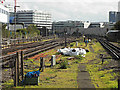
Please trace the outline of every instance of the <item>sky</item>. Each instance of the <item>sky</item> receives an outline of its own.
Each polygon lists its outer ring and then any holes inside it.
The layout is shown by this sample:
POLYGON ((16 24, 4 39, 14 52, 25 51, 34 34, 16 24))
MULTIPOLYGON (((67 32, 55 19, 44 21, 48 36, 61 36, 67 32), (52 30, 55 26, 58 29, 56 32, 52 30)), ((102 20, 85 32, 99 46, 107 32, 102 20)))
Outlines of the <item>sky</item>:
MULTIPOLYGON (((21 7, 17 7, 17 10, 37 10, 50 12, 52 15, 52 21, 57 21, 74 20, 83 21, 100 22, 108 22, 109 20, 109 11, 118 11, 118 1, 120 0, 15 0, 17 1, 17 5, 21 7)), ((6 0, 6 3, 9 3, 14 6, 14 0, 6 0)))

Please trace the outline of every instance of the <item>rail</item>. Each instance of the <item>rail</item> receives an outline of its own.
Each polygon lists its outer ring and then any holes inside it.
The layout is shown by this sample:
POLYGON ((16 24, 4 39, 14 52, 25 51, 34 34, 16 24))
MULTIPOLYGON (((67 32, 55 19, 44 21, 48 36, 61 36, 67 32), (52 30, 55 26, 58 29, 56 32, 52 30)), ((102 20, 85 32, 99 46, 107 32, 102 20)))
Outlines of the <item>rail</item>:
POLYGON ((120 48, 112 44, 105 40, 99 39, 98 40, 104 48, 105 48, 112 54, 115 59, 119 60, 120 58, 120 48))

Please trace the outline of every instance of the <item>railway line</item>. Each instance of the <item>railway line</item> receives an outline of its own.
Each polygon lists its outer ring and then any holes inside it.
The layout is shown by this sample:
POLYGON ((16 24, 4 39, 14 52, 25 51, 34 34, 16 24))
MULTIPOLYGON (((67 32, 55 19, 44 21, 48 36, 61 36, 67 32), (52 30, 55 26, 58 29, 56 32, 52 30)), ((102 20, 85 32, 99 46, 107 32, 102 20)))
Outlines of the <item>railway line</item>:
MULTIPOLYGON (((20 48, 12 48, 7 50, 6 53, 10 52, 11 50, 11 54, 5 55, 1 57, 0 58, 0 65, 5 65, 9 64, 9 62, 15 61, 13 59, 17 57, 16 54, 16 52, 19 52, 19 54, 21 50, 23 53, 23 59, 26 59, 35 55, 41 52, 51 49, 64 44, 64 43, 63 39, 59 39, 57 40, 51 40, 51 41, 35 43, 35 46, 34 44, 30 46, 30 45, 25 46, 20 48), (12 52, 13 51, 15 52, 12 52)), ((69 39, 68 38, 67 43, 73 42, 76 40, 74 39, 69 39)))
POLYGON ((104 48, 108 50, 111 54, 113 57, 114 58, 117 60, 119 60, 120 58, 120 48, 112 44, 107 41, 102 39, 98 39, 98 40, 104 48))
MULTIPOLYGON (((33 57, 33 56, 38 54, 44 51, 46 51, 54 48, 58 46, 63 46, 65 42, 63 39, 62 37, 62 39, 49 41, 46 42, 41 44, 40 42, 38 43, 37 44, 37 45, 30 46, 30 45, 25 47, 27 47, 27 48, 23 50, 18 50, 20 51, 16 50, 15 52, 12 52, 12 54, 5 55, 1 57, 0 58, 0 66, 2 67, 3 71, 6 69, 10 72, 4 72, 3 75, 4 73, 3 80, 4 81, 6 81, 10 79, 10 78, 14 78, 13 76, 15 75, 13 75, 15 68, 14 70, 15 66, 16 60, 18 60, 19 57, 20 62, 20 66, 21 64, 22 66, 21 61, 26 60, 31 57, 33 57)), ((67 39, 67 43, 70 43, 76 41, 76 39, 74 38, 72 39, 67 39)))
POLYGON ((6 55, 7 53, 14 52, 19 50, 23 50, 33 48, 40 46, 44 46, 43 45, 55 42, 59 41, 59 39, 57 40, 52 40, 43 42, 39 42, 29 43, 24 45, 18 46, 13 46, 9 48, 3 49, 2 51, 2 55, 6 55))

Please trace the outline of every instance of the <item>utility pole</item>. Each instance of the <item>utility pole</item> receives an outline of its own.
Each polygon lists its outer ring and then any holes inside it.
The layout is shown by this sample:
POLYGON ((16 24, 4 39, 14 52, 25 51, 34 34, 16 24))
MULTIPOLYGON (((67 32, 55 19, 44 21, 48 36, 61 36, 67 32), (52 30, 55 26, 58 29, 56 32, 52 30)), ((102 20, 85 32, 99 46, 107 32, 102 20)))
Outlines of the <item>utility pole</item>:
POLYGON ((14 18, 15 16, 14 23, 15 23, 14 28, 14 45, 16 45, 16 40, 15 42, 16 36, 16 0, 15 0, 14 13, 14 18))
POLYGON ((14 18, 15 16, 14 23, 15 23, 14 28, 14 43, 16 46, 16 40, 15 42, 16 36, 16 7, 20 7, 21 6, 16 6, 16 0, 15 0, 14 13, 14 18))
POLYGON ((65 40, 65 48, 67 46, 66 37, 67 32, 65 28, 64 30, 65 40))

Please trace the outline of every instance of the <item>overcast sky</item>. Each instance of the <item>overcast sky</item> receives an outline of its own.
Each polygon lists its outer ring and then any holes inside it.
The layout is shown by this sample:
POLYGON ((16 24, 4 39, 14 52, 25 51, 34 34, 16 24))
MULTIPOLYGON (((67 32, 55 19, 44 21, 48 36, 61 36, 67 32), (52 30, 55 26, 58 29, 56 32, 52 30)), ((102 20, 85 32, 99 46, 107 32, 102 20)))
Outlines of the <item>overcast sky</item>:
MULTIPOLYGON (((25 10, 23 9, 28 10, 36 10, 47 11, 51 13, 52 15, 52 21, 56 21, 71 20, 85 21, 98 22, 107 22, 109 19, 109 11, 118 11, 118 1, 120 0, 17 0, 17 5, 18 5, 21 7, 16 9, 18 10, 22 10, 20 9, 25 10)), ((6 0, 7 3, 12 3, 10 4, 14 5, 14 0, 6 0)))

